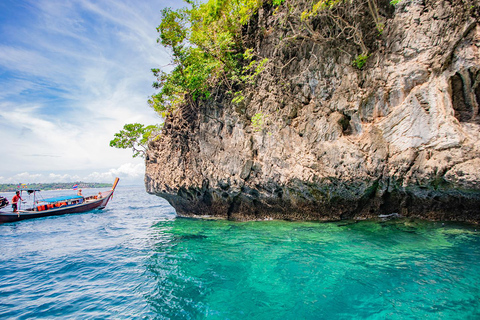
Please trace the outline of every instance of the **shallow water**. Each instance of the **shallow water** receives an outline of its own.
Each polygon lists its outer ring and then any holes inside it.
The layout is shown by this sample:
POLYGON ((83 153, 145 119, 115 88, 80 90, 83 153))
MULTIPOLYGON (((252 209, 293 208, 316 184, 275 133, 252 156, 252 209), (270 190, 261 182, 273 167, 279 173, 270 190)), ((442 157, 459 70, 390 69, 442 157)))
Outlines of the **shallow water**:
POLYGON ((98 319, 106 318, 183 319, 474 319, 480 318, 480 235, 475 226, 403 220, 384 222, 349 222, 327 223, 273 221, 240 223, 236 222, 176 218, 173 210, 164 200, 145 194, 142 187, 127 187, 120 185, 111 203, 102 211, 30 220, 0 225, 0 319, 53 318, 98 319))

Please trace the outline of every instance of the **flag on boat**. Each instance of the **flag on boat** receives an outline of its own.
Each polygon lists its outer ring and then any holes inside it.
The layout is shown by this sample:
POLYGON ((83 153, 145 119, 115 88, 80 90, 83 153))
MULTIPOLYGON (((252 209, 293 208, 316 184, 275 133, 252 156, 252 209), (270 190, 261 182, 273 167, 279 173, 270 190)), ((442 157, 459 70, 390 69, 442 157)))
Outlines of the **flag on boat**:
POLYGON ((78 184, 74 184, 76 185, 73 185, 73 190, 77 190, 78 188, 78 184))

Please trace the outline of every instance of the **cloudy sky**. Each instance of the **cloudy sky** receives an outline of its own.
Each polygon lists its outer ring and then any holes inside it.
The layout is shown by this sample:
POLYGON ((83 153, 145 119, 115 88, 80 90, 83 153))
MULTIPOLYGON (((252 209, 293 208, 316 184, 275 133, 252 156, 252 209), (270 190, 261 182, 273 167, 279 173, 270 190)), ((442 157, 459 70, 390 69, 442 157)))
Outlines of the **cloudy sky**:
POLYGON ((155 91, 151 86, 154 79, 149 69, 169 64, 169 54, 156 41, 157 37, 156 28, 160 21, 160 10, 165 7, 183 6, 182 1, 152 0, 0 0, 0 146, 0 183, 67 182, 80 180, 91 182, 111 182, 116 175, 128 182, 142 183, 144 171, 143 158, 133 159, 131 150, 109 148, 109 142, 125 123, 139 122, 145 124, 161 123, 162 119, 148 107, 147 98, 155 91))

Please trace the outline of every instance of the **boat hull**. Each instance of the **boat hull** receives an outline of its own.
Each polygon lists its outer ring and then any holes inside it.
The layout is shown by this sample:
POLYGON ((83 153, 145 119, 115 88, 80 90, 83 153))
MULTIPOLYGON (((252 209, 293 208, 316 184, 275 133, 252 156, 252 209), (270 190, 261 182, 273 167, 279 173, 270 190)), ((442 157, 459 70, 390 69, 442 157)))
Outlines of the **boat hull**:
POLYGON ((54 208, 41 211, 31 210, 19 210, 18 212, 6 211, 0 211, 0 223, 13 222, 28 219, 36 218, 59 215, 88 212, 88 211, 104 209, 112 196, 118 181, 116 181, 113 188, 102 198, 97 200, 90 201, 86 201, 80 204, 71 205, 64 207, 54 208))

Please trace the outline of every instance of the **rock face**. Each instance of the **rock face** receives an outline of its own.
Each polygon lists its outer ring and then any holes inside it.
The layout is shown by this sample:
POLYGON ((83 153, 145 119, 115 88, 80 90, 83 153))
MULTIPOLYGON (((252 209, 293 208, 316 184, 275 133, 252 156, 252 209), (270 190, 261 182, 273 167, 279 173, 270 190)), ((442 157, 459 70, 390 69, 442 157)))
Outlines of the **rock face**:
MULTIPOLYGON (((464 1, 433 1, 414 0, 401 2, 395 7, 381 1, 379 9, 386 22, 382 35, 367 41, 371 52, 366 65, 360 70, 352 66, 356 49, 348 43, 321 43, 301 36, 285 42, 300 29, 300 20, 291 17, 288 8, 272 8, 266 4, 243 32, 261 57, 269 57, 269 66, 260 76, 255 86, 244 87, 245 100, 237 106, 221 87, 212 94, 213 99, 182 108, 166 120, 162 139, 150 143, 147 155, 145 180, 147 191, 167 199, 180 216, 214 216, 237 220, 274 219, 328 220, 375 217, 382 214, 398 213, 404 216, 443 220, 480 221, 480 30, 478 5, 466 5, 464 1), (255 116, 263 122, 251 120, 255 116)), ((295 7, 301 12, 306 4, 299 0, 295 7)))

